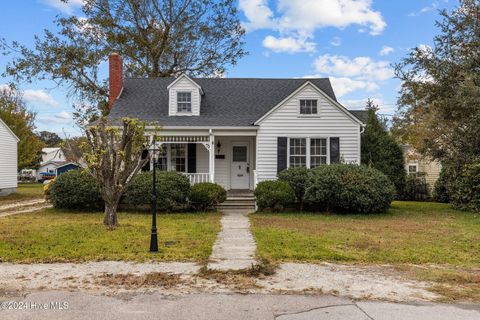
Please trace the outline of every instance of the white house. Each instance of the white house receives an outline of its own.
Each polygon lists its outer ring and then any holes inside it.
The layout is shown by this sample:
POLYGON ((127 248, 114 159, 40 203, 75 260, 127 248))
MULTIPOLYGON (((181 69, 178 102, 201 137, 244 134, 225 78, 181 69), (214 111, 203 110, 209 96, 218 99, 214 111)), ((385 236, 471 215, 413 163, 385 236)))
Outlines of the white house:
POLYGON ((60 166, 66 164, 67 162, 65 155, 61 148, 57 147, 50 148, 42 148, 42 160, 36 174, 37 180, 43 180, 42 174, 47 173, 52 174, 56 174, 56 169, 60 166))
POLYGON ((15 191, 17 187, 18 157, 18 145, 19 139, 5 123, 0 118, 0 196, 7 195, 15 191))
POLYGON ((358 111, 349 111, 337 101, 328 78, 312 79, 250 79, 228 78, 191 78, 184 74, 177 77, 157 78, 123 78, 121 57, 115 54, 110 57, 110 117, 113 122, 126 116, 153 122, 161 127, 161 138, 156 147, 162 149, 154 164, 161 170, 172 170, 181 172, 188 176, 191 182, 214 181, 228 189, 253 190, 257 182, 276 178, 278 172, 288 167, 303 166, 310 167, 342 161, 352 163, 360 163, 360 135, 364 125, 362 121, 363 113, 358 111))

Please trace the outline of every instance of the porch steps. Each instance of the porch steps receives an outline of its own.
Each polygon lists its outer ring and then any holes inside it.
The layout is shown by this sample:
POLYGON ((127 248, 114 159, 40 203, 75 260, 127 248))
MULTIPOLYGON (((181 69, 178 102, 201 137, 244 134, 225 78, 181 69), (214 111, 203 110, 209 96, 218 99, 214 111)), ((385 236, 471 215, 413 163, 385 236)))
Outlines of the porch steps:
POLYGON ((218 205, 217 208, 219 210, 233 210, 237 209, 246 210, 255 210, 255 199, 253 195, 247 194, 249 195, 228 195, 226 201, 218 205))

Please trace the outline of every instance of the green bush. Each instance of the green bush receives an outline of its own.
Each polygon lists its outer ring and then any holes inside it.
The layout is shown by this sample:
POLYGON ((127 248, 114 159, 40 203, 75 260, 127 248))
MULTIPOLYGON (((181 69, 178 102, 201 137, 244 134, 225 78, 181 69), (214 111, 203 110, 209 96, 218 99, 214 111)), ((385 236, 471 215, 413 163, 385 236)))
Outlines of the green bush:
POLYGON ((461 172, 458 178, 452 184, 451 201, 454 207, 455 208, 460 210, 469 211, 480 212, 480 163, 476 163, 474 164, 466 165, 461 172))
POLYGON ((450 202, 449 189, 449 185, 451 177, 446 166, 442 166, 439 177, 435 183, 434 186, 432 194, 434 200, 438 202, 444 203, 448 203, 450 202))
POLYGON ((95 179, 86 172, 82 170, 71 170, 58 176, 54 181, 50 182, 48 198, 55 208, 66 209, 102 209, 104 205, 104 202, 96 183, 95 179))
POLYGON ((430 194, 429 187, 425 179, 425 176, 421 174, 410 174, 407 178, 403 192, 401 199, 405 200, 414 201, 424 201, 430 199, 430 194))
POLYGON ((295 200, 295 195, 293 190, 287 182, 278 180, 272 180, 268 181, 263 181, 258 184, 255 189, 254 193, 259 210, 269 209, 276 212, 284 210, 285 206, 294 202, 295 200))
MULTIPOLYGON (((180 211, 188 208, 188 197, 190 193, 190 184, 188 179, 185 175, 175 172, 169 172, 161 171, 156 173, 157 205, 157 209, 160 211, 180 211)), ((123 197, 122 202, 129 205, 136 206, 150 205, 152 202, 152 182, 153 176, 152 172, 141 172, 134 177, 125 192, 123 197)))
POLYGON ((374 213, 387 211, 395 195, 395 188, 387 176, 378 170, 362 166, 347 164, 332 164, 330 165, 320 166, 312 170, 309 178, 309 182, 306 190, 305 199, 313 204, 316 209, 320 208, 328 211, 354 213, 374 213))
POLYGON ((225 201, 227 197, 227 193, 225 189, 221 186, 215 183, 205 182, 196 184, 191 188, 190 196, 190 200, 192 205, 195 209, 202 210, 213 209, 217 205, 225 201))
POLYGON ((291 168, 284 170, 279 173, 278 177, 280 181, 284 181, 288 183, 294 192, 297 201, 300 205, 300 210, 303 210, 303 206, 309 173, 309 169, 302 167, 294 167, 296 168, 291 168))

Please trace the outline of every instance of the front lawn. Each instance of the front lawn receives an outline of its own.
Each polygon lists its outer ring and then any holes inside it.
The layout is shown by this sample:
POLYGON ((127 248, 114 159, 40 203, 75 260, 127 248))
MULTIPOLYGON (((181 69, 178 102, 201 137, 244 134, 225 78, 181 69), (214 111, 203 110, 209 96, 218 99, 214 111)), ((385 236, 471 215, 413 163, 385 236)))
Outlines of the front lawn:
POLYGON ((77 262, 97 260, 164 261, 202 261, 209 257, 217 234, 220 229, 220 213, 210 213, 159 214, 157 220, 159 244, 159 254, 152 254, 148 252, 149 248, 151 221, 151 216, 144 213, 119 213, 119 219, 120 225, 116 230, 110 231, 103 226, 103 213, 82 213, 47 209, 36 213, 16 215, 0 218, 0 262, 77 262))
POLYGON ((19 201, 26 200, 41 199, 43 196, 43 184, 39 183, 19 183, 16 192, 7 196, 0 197, 0 205, 5 205, 19 201))
POLYGON ((447 264, 459 267, 476 268, 480 267, 480 214, 460 212, 452 209, 446 204, 422 202, 394 202, 388 213, 372 215, 356 215, 293 213, 276 214, 260 213, 251 215, 252 228, 257 244, 257 255, 262 258, 278 261, 320 262, 324 261, 348 263, 431 264, 447 264))

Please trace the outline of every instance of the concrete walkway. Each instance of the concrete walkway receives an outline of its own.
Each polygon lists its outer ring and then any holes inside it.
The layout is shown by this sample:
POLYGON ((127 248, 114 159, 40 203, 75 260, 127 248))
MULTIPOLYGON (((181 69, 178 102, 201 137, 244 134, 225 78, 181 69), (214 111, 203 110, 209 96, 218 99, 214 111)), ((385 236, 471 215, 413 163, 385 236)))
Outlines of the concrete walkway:
POLYGON ((237 270, 247 268, 256 263, 254 256, 256 247, 254 239, 250 231, 250 225, 248 217, 249 209, 222 209, 223 216, 221 220, 222 230, 218 235, 212 251, 208 268, 218 270, 237 270))

